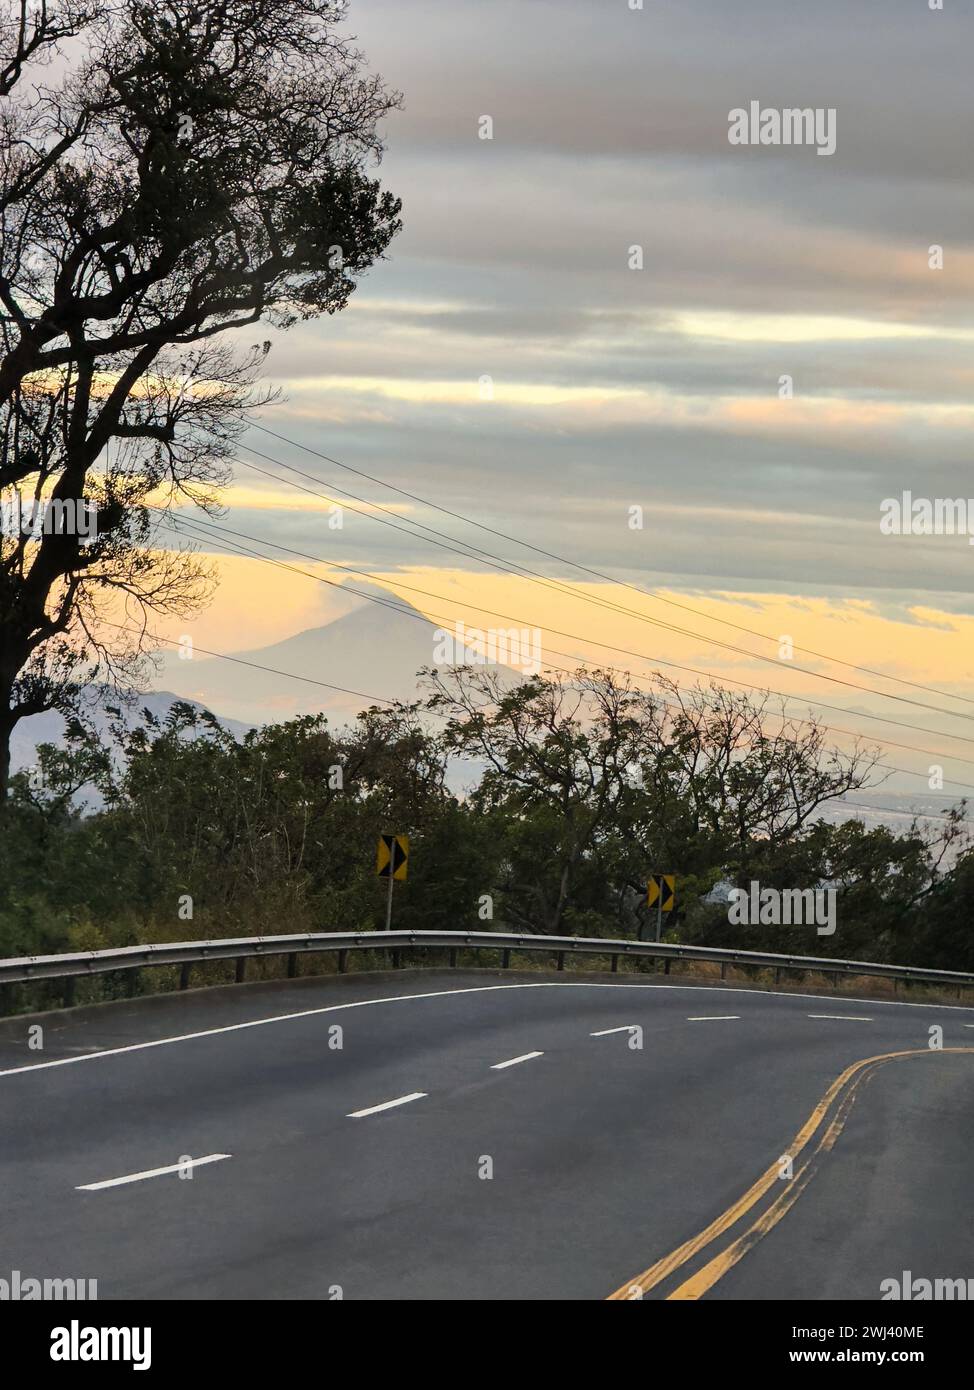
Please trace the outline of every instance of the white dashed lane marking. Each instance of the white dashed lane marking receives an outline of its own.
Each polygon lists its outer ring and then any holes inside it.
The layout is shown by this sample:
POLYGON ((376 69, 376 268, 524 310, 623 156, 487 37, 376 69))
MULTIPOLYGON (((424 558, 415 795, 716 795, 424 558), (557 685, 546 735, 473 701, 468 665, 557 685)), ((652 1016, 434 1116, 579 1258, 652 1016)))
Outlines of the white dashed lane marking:
POLYGON ((168 1174, 186 1172, 201 1166, 228 1159, 233 1155, 222 1153, 216 1153, 204 1157, 115 1178, 78 1186, 75 1190, 84 1191, 96 1191, 128 1184, 168 1174))
POLYGON ((424 1097, 429 1093, 414 1092, 392 1100, 348 1114, 347 1118, 362 1118, 400 1106, 424 1097))
POLYGON ((871 1017, 823 1014, 810 1014, 806 1017, 813 1019, 827 1019, 847 1021, 857 1021, 870 1022, 874 1021, 871 1017))
POLYGON ((496 1070, 501 1070, 544 1055, 542 1051, 533 1051, 505 1061, 492 1065, 491 1069, 496 1070))

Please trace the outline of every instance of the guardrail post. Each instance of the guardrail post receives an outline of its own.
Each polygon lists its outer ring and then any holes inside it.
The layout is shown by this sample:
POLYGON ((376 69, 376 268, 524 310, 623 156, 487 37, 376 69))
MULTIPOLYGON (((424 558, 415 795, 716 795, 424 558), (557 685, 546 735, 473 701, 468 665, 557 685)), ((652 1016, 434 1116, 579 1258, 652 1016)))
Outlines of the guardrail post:
MULTIPOLYGON (((773 970, 775 987, 797 970, 799 980, 811 971, 838 992, 842 976, 891 979, 895 996, 912 994, 911 986, 919 982, 937 984, 945 991, 955 990, 958 1002, 973 998, 974 974, 861 962, 745 951, 727 951, 728 959, 719 959, 727 948, 670 947, 661 955, 651 942, 646 950, 640 945, 639 960, 652 962, 652 971, 671 975, 673 961, 708 960, 719 964, 721 981, 728 979, 728 966, 735 965, 738 977, 767 979, 773 970)), ((7 1015, 21 996, 17 982, 26 981, 27 998, 36 979, 60 979, 61 985, 45 996, 55 1008, 60 997, 66 1009, 75 1003, 77 977, 103 969, 109 974, 111 997, 141 994, 145 969, 161 963, 157 949, 149 947, 142 950, 107 950, 2 961, 5 978, 0 983, 0 1016, 7 1015)), ((433 946, 448 953, 451 969, 458 966, 459 944, 448 945, 439 932, 396 933, 396 940, 378 933, 349 933, 337 938, 352 943, 343 947, 318 932, 305 937, 284 936, 272 944, 268 938, 246 938, 228 943, 255 954, 287 956, 286 972, 289 979, 301 974, 300 950, 313 951, 319 938, 323 941, 317 954, 334 949, 338 954, 338 973, 347 973, 349 950, 362 948, 378 953, 397 970, 406 966, 404 940, 423 948, 433 946)), ((619 957, 628 953, 629 945, 599 938, 578 939, 570 946, 554 946, 542 936, 531 939, 505 931, 492 937, 476 933, 465 935, 466 945, 473 950, 487 949, 500 954, 502 969, 509 970, 514 950, 527 950, 555 958, 557 971, 565 972, 568 950, 577 949, 609 957, 611 972, 620 973, 619 957)), ((211 957, 211 942, 167 944, 164 950, 178 956, 183 951, 194 953, 182 963, 177 977, 179 991, 190 988, 193 968, 211 957)), ((216 958, 234 960, 236 982, 243 983, 247 977, 247 962, 252 956, 239 954, 216 958)))

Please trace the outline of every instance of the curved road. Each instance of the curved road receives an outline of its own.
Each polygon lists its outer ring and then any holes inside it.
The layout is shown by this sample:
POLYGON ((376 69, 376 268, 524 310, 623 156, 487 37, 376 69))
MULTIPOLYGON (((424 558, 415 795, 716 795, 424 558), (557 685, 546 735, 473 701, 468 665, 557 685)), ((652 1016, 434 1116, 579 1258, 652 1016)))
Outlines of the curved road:
POLYGON ((202 991, 47 1016, 43 1052, 29 1049, 24 1018, 0 1024, 0 1277, 96 1278, 100 1299, 316 1298, 382 1299, 879 1299, 884 1278, 974 1278, 969 1172, 974 1145, 974 1010, 768 993, 735 988, 428 970, 202 991), (188 1158, 195 1162, 190 1180, 170 1170, 188 1158))

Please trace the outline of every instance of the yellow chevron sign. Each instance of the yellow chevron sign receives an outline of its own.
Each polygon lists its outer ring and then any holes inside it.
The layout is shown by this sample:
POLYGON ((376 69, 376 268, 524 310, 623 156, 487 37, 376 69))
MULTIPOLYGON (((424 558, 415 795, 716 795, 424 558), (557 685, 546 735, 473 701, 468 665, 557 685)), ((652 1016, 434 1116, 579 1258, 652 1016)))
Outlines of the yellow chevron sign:
POLYGON ((667 912, 673 910, 675 899, 675 875, 669 874, 652 875, 648 882, 647 905, 651 907, 656 905, 661 896, 660 911, 667 912))
POLYGON ((376 872, 378 876, 389 877, 399 881, 407 880, 409 837, 405 835, 381 835, 378 842, 376 872))

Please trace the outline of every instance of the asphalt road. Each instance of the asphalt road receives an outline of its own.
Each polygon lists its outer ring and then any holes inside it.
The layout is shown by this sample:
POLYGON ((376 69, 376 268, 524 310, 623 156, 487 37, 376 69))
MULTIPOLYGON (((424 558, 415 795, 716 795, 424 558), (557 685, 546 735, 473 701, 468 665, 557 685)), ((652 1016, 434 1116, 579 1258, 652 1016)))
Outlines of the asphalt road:
POLYGON ((42 1051, 29 1050, 24 1019, 0 1024, 0 1276, 97 1279, 99 1299, 407 1299, 687 1299, 879 1299, 884 1278, 974 1278, 974 1221, 970 1176, 974 1151, 974 1010, 670 984, 584 983, 552 977, 432 971, 197 992, 48 1016, 42 1051), (914 1054, 859 1068, 836 1082, 854 1063, 903 1051, 914 1054), (200 1160, 189 1179, 166 1171, 186 1158, 200 1160), (942 1027, 944 1051, 930 1050, 930 1028, 942 1027))

